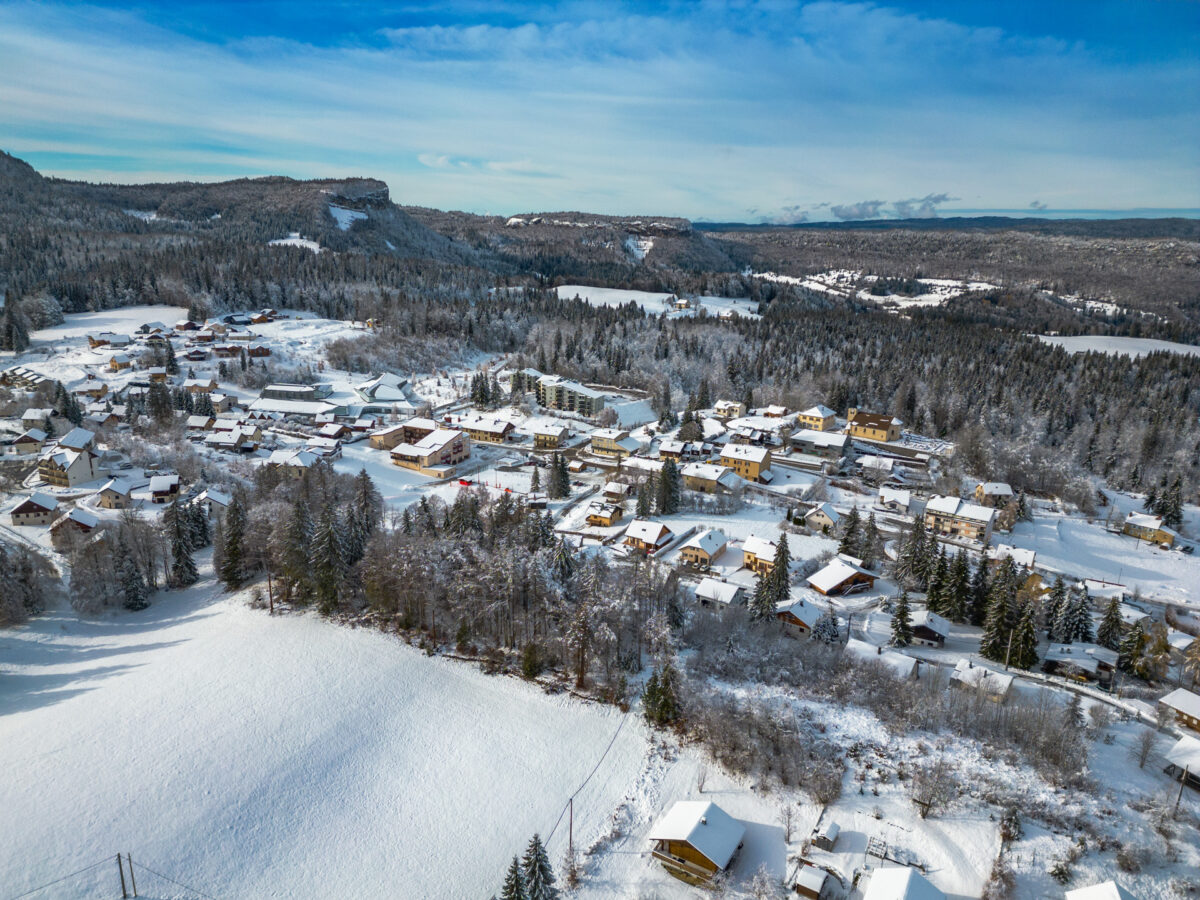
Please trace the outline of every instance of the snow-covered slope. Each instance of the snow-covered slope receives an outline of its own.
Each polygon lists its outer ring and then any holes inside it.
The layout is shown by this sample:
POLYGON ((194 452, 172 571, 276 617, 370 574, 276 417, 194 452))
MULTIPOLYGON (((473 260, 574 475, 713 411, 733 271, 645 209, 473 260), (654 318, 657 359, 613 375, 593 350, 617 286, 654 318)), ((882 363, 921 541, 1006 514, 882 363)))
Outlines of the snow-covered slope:
MULTIPOLYGON (((119 852, 216 897, 484 897, 497 890, 506 861, 536 832, 552 828, 568 796, 584 781, 623 721, 618 710, 546 694, 514 679, 486 676, 467 664, 424 656, 387 635, 335 626, 304 614, 272 618, 220 594, 208 580, 188 592, 161 594, 147 611, 82 623, 71 613, 51 614, 0 636, 0 743, 5 752, 0 872, 7 893, 16 894, 119 852)), ((595 776, 575 803, 575 840, 585 846, 601 836, 612 812, 642 770, 647 741, 637 714, 631 714, 595 776)), ((111 898, 117 881, 113 866, 103 866, 61 885, 58 896, 111 898)), ((142 896, 185 896, 139 871, 142 896)), ((556 864, 566 843, 565 821, 549 845, 556 864)))

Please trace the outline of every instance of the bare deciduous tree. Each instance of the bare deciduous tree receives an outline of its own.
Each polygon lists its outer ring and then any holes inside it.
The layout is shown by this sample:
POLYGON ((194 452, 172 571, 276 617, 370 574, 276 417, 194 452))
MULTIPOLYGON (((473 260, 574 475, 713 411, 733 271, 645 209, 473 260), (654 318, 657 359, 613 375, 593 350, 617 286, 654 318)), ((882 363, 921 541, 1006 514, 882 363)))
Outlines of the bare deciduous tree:
POLYGON ((1154 749, 1157 739, 1157 733, 1153 729, 1144 728, 1135 739, 1130 748, 1129 757, 1138 764, 1139 768, 1144 768, 1145 765, 1154 749))

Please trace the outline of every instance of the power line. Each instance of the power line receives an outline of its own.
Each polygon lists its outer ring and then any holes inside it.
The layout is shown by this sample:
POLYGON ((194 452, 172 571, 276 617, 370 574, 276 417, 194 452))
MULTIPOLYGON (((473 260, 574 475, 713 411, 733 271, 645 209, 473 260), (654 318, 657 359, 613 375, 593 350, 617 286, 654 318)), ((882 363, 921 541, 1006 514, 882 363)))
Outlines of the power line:
POLYGON ((18 900, 38 892, 46 888, 67 880, 101 865, 111 862, 110 857, 106 857, 99 861, 74 872, 29 890, 19 895, 12 897, 11 900, 18 900))
POLYGON ((611 749, 629 717, 631 711, 626 712, 604 752, 598 760, 593 769, 572 795, 568 799, 555 824, 548 834, 544 841, 547 845, 555 832, 573 799, 578 795, 597 772, 601 764, 611 749))
POLYGON ((183 888, 209 900, 216 900, 212 896, 196 888, 178 881, 145 865, 143 862, 139 861, 137 865, 150 873, 162 878, 175 885, 183 888))

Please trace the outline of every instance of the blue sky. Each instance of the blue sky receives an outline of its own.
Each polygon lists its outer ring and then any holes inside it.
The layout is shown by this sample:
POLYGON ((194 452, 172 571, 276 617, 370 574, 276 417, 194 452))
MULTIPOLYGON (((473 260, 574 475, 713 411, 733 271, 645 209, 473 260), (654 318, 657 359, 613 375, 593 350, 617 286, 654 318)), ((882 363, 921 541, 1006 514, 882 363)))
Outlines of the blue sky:
POLYGON ((397 202, 502 214, 566 209, 761 222, 951 213, 957 210, 1053 211, 1200 208, 1200 2, 1175 0, 843 3, 780 0, 671 3, 285 3, 182 0, 163 4, 0 3, 0 146, 56 176, 114 181, 213 179, 278 173, 299 177, 370 175, 386 179, 397 202))

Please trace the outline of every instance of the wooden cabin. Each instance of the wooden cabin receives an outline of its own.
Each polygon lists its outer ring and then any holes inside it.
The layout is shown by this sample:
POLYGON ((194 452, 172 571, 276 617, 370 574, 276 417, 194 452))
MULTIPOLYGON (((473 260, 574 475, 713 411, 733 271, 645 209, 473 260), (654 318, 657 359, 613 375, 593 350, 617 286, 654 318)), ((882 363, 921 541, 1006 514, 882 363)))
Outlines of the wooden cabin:
POLYGON ((622 507, 618 504, 594 502, 587 508, 587 524, 591 526, 604 527, 610 527, 616 524, 623 516, 622 507))
POLYGON ((674 536, 672 531, 664 524, 652 520, 642 519, 635 519, 628 528, 623 543, 631 548, 652 554, 670 542, 674 536))
POLYGON ((728 869, 742 844, 746 828, 710 801, 679 801, 652 827, 649 837, 652 847, 652 856, 660 862, 670 875, 695 885, 708 884, 717 873, 728 869))

